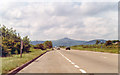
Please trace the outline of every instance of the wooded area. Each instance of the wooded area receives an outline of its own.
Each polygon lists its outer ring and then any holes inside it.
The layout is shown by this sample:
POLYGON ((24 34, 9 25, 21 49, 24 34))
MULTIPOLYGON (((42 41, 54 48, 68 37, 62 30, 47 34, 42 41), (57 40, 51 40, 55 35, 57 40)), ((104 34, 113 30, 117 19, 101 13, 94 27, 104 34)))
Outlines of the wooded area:
POLYGON ((2 47, 2 57, 11 56, 13 54, 20 54, 21 41, 23 41, 23 46, 22 53, 26 53, 30 52, 30 48, 31 46, 35 49, 39 49, 44 50, 52 48, 52 42, 50 41, 46 41, 42 44, 32 45, 30 44, 30 40, 28 36, 26 36, 22 38, 19 33, 15 32, 17 31, 12 28, 7 28, 4 24, 0 29, 1 33, 0 36, 1 40, 0 40, 2 43, 1 42, 0 47, 2 47))
POLYGON ((12 28, 8 29, 10 28, 7 28, 4 24, 1 28, 0 26, 1 36, 0 34, 2 43, 1 45, 2 47, 2 55, 3 57, 10 56, 13 54, 20 54, 21 41, 22 39, 24 43, 23 44, 23 52, 29 52, 30 46, 30 38, 29 40, 28 36, 26 36, 22 38, 19 33, 15 32, 17 31, 12 28))

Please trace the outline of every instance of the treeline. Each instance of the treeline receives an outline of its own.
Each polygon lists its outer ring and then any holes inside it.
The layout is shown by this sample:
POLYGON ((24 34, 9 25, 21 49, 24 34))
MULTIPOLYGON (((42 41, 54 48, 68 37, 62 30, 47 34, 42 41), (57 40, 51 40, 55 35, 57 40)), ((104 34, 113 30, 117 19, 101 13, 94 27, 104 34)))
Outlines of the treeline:
POLYGON ((39 49, 43 50, 50 49, 53 47, 52 44, 52 42, 50 41, 46 41, 43 43, 32 46, 35 48, 33 49, 39 49))
POLYGON ((109 40, 104 43, 98 40, 96 40, 96 43, 92 45, 77 45, 72 47, 76 47, 89 48, 116 48, 116 49, 120 47, 120 45, 119 47, 120 41, 118 40, 109 40))
POLYGON ((29 52, 30 48, 30 38, 29 40, 28 36, 26 36, 22 38, 19 33, 15 32, 17 31, 12 28, 7 28, 7 27, 3 25, 4 26, 0 27, 0 31, 1 31, 0 37, 2 42, 2 56, 4 57, 9 56, 13 54, 20 54, 21 40, 23 40, 23 52, 29 52))
POLYGON ((106 46, 117 44, 117 46, 120 42, 119 40, 109 40, 104 43, 98 40, 96 40, 96 44, 98 45, 99 44, 104 44, 106 46))

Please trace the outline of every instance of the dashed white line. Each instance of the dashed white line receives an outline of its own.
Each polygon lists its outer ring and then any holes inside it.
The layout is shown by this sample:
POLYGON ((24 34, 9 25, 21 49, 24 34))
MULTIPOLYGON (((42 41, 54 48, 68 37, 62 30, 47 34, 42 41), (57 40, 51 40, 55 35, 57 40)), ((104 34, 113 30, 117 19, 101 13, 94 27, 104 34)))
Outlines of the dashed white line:
POLYGON ((74 67, 79 68, 81 68, 77 65, 74 65, 74 67))
POLYGON ((106 58, 108 57, 103 57, 106 58))
POLYGON ((56 52, 58 52, 67 60, 72 64, 75 66, 73 67, 77 67, 76 68, 80 70, 78 71, 81 71, 83 73, 87 73, 85 70, 81 69, 80 68, 80 67, 73 62, 61 53, 58 51, 56 52))
POLYGON ((82 69, 78 69, 83 73, 86 73, 86 71, 82 69))
POLYGON ((71 62, 71 64, 75 65, 74 64, 76 63, 71 62))
POLYGON ((69 62, 72 62, 70 59, 69 62))
POLYGON ((111 54, 114 55, 119 55, 117 54, 111 54))

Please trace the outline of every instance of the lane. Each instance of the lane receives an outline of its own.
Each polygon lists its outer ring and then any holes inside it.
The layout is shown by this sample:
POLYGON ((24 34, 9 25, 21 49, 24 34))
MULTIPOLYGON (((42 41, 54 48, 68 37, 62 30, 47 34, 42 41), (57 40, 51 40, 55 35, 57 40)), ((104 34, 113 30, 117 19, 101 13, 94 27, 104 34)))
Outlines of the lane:
POLYGON ((68 58, 73 62, 78 65, 78 66, 86 71, 88 72, 86 73, 118 73, 118 56, 117 54, 107 53, 98 52, 88 51, 73 50, 68 51, 70 50, 67 50, 67 51, 63 49, 64 50, 60 50, 59 52, 68 58))
POLYGON ((51 51, 45 54, 41 57, 39 58, 35 61, 20 71, 19 73, 81 73, 81 71, 80 71, 76 68, 69 62, 68 63, 68 59, 67 61, 59 52, 56 51, 58 50, 53 50, 55 51, 51 51))
POLYGON ((83 73, 88 73, 86 71, 82 69, 72 61, 62 54, 58 51, 63 57, 67 60, 76 68, 83 73))

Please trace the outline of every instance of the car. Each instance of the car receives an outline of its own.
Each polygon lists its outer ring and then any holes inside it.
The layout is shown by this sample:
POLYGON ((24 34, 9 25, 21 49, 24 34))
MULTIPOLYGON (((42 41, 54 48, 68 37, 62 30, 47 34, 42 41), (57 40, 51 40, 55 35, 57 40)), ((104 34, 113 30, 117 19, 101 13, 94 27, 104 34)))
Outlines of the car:
POLYGON ((70 47, 66 47, 66 50, 70 50, 70 47))
POLYGON ((60 47, 57 47, 57 50, 60 50, 60 47))
POLYGON ((54 48, 51 49, 54 50, 54 48))

